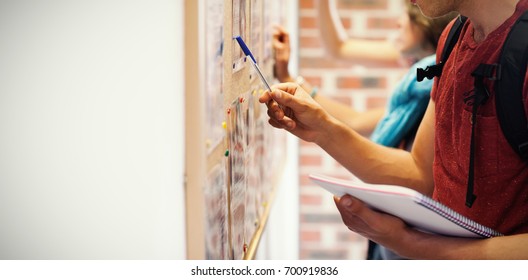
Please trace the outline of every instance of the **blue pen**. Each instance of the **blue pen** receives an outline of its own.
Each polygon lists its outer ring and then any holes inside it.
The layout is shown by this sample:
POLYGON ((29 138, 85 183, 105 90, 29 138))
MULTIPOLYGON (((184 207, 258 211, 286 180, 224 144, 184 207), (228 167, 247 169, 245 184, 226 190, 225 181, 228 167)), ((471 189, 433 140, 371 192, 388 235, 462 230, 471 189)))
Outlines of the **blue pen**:
POLYGON ((262 81, 270 92, 272 91, 270 86, 269 84, 262 73, 254 57, 249 49, 243 40, 240 36, 235 36, 237 37, 234 37, 240 46, 245 55, 250 57, 250 60, 252 64, 256 70, 262 81))

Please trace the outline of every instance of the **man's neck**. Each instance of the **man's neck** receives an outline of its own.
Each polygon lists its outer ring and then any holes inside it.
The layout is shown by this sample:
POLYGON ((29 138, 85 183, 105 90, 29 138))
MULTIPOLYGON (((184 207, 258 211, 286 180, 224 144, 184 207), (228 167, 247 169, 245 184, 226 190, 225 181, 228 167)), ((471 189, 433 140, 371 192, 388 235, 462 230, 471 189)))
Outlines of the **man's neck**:
POLYGON ((512 16, 516 9, 516 5, 521 0, 504 0, 500 1, 494 0, 468 0, 462 2, 459 8, 459 12, 463 15, 468 17, 471 21, 473 23, 474 31, 473 37, 476 42, 481 42, 492 32, 496 29, 509 18, 512 16))

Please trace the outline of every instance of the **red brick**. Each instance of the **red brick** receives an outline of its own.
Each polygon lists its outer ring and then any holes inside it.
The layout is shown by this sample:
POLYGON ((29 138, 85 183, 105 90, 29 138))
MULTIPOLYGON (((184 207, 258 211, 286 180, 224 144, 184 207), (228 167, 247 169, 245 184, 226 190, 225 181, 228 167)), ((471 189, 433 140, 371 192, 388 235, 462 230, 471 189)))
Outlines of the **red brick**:
POLYGON ((311 9, 315 8, 315 0, 299 0, 299 8, 302 9, 311 9))
POLYGON ((321 87, 322 83, 322 78, 319 76, 309 76, 303 75, 304 79, 312 86, 321 87))
POLYGON ((342 77, 337 79, 337 87, 341 89, 349 89, 370 88, 386 88, 386 79, 383 77, 342 77))
POLYGON ((390 0, 341 0, 337 2, 338 9, 342 10, 344 9, 353 11, 356 10, 383 10, 388 8, 388 1, 390 0))
POLYGON ((321 238, 321 233, 317 231, 312 231, 302 230, 301 233, 301 241, 319 241, 321 238))
POLYGON ((327 57, 302 57, 301 55, 299 66, 301 69, 303 68, 318 69, 339 68, 337 69, 349 68, 351 64, 349 63, 334 59, 331 59, 327 57))
POLYGON ((300 39, 300 47, 305 48, 323 48, 322 42, 320 38, 311 36, 310 37, 306 36, 302 36, 300 39))
POLYGON ((303 205, 321 205, 322 203, 322 197, 320 196, 314 195, 310 195, 302 194, 300 198, 300 203, 303 205))
POLYGON ((398 19, 394 18, 372 17, 367 20, 367 28, 372 29, 383 29, 392 30, 397 29, 397 20, 398 19))
POLYGON ((299 20, 299 26, 302 28, 309 28, 313 29, 318 28, 318 21, 316 17, 311 17, 301 16, 299 20))
POLYGON ((337 86, 338 88, 347 89, 357 89, 362 87, 361 80, 360 78, 356 77, 350 77, 348 78, 338 78, 337 81, 337 86))
POLYGON ((300 158, 300 164, 303 165, 320 165, 322 161, 320 156, 306 155, 302 155, 300 158))

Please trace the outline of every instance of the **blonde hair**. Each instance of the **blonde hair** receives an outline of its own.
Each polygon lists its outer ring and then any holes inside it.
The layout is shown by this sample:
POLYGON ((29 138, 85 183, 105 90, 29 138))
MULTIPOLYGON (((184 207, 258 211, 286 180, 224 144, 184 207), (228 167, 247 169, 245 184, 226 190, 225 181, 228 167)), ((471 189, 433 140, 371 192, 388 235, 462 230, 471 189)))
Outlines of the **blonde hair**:
POLYGON ((453 12, 438 18, 431 18, 425 17, 417 6, 412 4, 407 0, 407 11, 410 21, 421 31, 424 36, 424 44, 432 46, 436 50, 438 42, 440 36, 445 28, 452 20, 458 16, 457 12, 453 12))

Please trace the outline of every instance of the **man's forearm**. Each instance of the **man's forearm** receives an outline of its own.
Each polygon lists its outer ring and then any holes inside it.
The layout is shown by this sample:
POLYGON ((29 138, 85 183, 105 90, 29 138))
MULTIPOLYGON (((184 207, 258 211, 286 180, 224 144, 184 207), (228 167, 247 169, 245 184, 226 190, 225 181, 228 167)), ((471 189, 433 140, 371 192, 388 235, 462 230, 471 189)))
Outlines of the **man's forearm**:
POLYGON ((428 194, 432 192, 432 185, 426 184, 422 174, 417 167, 412 155, 408 152, 403 150, 385 147, 374 143, 354 131, 346 125, 336 119, 332 119, 324 129, 327 136, 316 142, 323 149, 346 168, 361 179, 367 182, 372 183, 402 185, 416 190, 422 193, 428 194))

